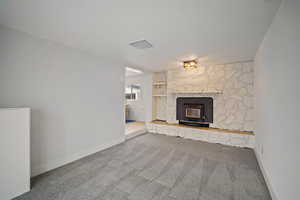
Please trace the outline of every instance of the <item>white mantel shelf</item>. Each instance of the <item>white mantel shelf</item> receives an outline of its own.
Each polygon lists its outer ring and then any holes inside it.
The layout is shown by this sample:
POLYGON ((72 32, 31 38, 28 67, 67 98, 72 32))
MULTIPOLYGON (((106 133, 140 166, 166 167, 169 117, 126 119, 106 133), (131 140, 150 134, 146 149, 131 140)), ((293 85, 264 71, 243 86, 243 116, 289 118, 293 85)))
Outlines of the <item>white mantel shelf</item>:
POLYGON ((224 92, 215 90, 213 91, 171 91, 172 94, 221 94, 224 92))

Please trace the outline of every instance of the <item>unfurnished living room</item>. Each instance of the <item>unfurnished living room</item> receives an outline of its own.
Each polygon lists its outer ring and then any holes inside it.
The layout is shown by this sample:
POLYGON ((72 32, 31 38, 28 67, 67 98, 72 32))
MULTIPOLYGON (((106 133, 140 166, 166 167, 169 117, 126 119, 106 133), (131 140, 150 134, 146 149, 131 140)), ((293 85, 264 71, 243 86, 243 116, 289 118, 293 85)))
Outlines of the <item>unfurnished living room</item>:
POLYGON ((300 122, 300 78, 300 0, 81 0, 1 0, 0 5, 0 200, 253 200, 300 200, 300 158, 299 154, 300 134, 298 126, 300 122))

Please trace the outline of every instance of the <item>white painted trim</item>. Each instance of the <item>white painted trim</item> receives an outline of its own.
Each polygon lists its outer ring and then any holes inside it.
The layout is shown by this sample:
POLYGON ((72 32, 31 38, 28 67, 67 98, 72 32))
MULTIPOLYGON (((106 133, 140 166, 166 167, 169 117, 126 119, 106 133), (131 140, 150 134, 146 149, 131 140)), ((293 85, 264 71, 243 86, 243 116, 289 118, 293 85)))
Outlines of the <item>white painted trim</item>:
POLYGON ((264 167, 263 168, 263 163, 261 159, 260 155, 256 148, 254 148, 254 152, 260 168, 261 170, 266 183, 271 196, 272 200, 278 200, 277 196, 274 191, 271 183, 269 178, 268 177, 267 173, 264 167))
POLYGON ((33 166, 32 169, 31 173, 31 177, 33 177, 46 172, 62 166, 80 159, 82 158, 90 155, 108 148, 124 142, 125 141, 125 137, 122 137, 108 143, 104 144, 101 145, 96 148, 91 149, 81 152, 75 154, 69 157, 67 157, 51 161, 38 166, 33 166))

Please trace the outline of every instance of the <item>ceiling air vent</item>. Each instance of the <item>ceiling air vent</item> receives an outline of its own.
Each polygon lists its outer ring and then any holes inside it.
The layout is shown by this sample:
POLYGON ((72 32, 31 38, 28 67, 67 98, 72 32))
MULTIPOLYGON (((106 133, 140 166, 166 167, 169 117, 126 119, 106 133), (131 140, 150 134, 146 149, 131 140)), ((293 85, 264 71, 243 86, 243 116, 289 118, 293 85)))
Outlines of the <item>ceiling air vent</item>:
POLYGON ((154 46, 146 40, 140 40, 138 41, 132 42, 128 45, 130 45, 134 47, 140 49, 144 49, 151 48, 154 46))

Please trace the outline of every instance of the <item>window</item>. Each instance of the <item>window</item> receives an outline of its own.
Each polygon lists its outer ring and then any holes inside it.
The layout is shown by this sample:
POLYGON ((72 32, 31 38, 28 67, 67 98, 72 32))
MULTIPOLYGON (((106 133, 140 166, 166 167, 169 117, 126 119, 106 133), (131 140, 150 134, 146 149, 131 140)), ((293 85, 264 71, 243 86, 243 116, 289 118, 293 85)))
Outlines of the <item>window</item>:
POLYGON ((126 100, 129 100, 136 101, 138 98, 140 91, 141 90, 139 85, 130 85, 126 87, 125 92, 125 96, 126 100))

